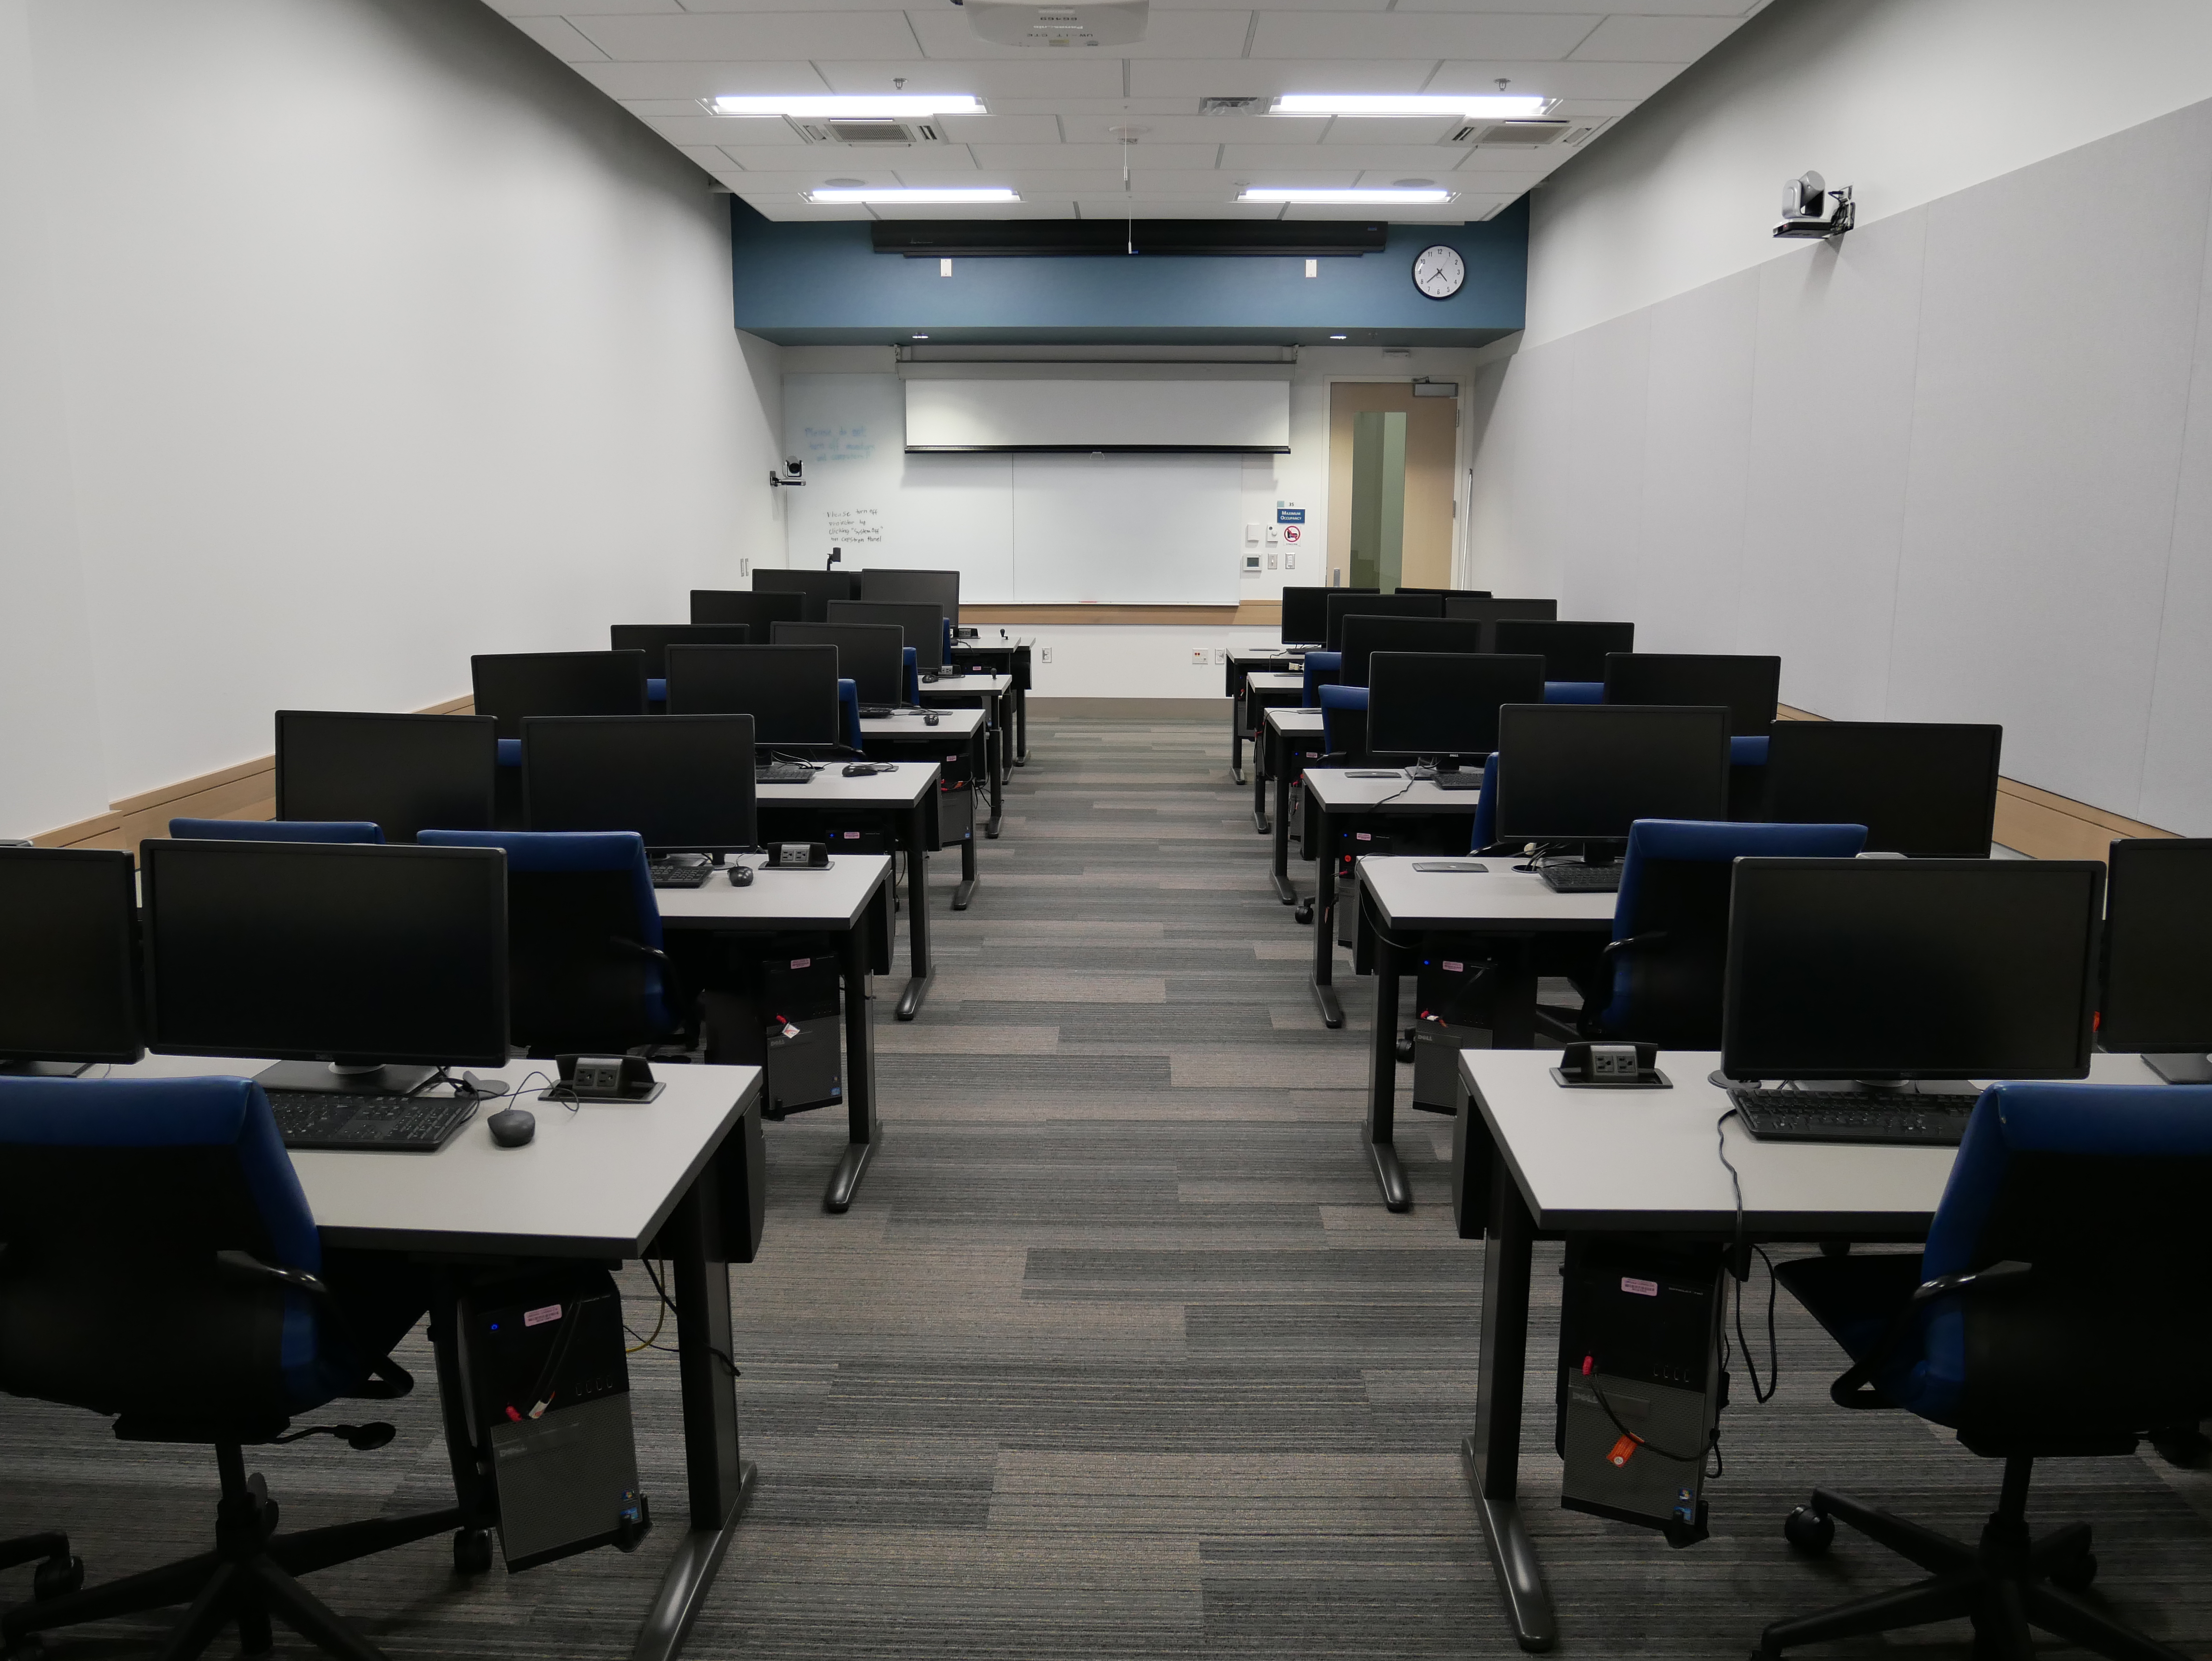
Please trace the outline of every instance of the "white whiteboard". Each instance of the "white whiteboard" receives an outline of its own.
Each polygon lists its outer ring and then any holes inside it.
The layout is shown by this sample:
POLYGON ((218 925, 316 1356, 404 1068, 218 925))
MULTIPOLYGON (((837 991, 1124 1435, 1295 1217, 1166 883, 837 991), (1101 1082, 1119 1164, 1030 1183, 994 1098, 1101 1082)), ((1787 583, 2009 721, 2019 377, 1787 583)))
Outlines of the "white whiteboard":
POLYGON ((908 449, 1029 451, 1077 448, 1286 452, 1289 442, 1289 386, 1286 380, 1066 380, 928 378, 905 380, 905 445, 908 449))
POLYGON ((1016 455, 1012 456, 1016 601, 1020 603, 1236 604, 1239 597, 1244 459, 1235 455, 1016 455))

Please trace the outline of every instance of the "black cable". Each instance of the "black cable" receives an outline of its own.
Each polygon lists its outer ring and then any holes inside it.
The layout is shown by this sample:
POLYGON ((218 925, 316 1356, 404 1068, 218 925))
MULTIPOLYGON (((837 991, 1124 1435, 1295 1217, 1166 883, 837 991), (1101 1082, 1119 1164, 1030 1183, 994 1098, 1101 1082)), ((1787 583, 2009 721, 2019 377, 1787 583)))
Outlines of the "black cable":
MULTIPOLYGON (((680 1325, 683 1320, 680 1310, 665 1288, 650 1259, 641 1259, 642 1265, 657 1293, 669 1312, 676 1316, 680 1325)), ((740 1371, 729 1355, 720 1348, 707 1345, 708 1353, 721 1361, 733 1378, 741 1376, 740 1371)))
POLYGON ((1771 1259, 1763 1247, 1752 1248, 1766 1265, 1769 1276, 1769 1294, 1767 1317, 1770 1356, 1768 1385, 1761 1390, 1750 1346, 1745 1340, 1742 1329, 1742 1284, 1736 1287, 1735 1317, 1736 1341, 1742 1350, 1745 1366, 1757 1404, 1763 1404, 1772 1398, 1778 1386, 1778 1357, 1775 1322, 1778 1285, 1771 1259))
MULTIPOLYGON (((1680 1453, 1660 1445, 1626 1426, 1615 1414, 1603 1391, 1593 1376, 1587 1378, 1595 1396, 1607 1419, 1620 1433, 1640 1447, 1648 1447, 1659 1455, 1682 1463, 1702 1463, 1705 1448, 1692 1454, 1680 1453)), ((1717 1430, 1709 1439, 1708 1447, 1717 1449, 1717 1430)))
POLYGON ((1719 1116, 1715 1123, 1719 1159, 1730 1175, 1735 1202, 1734 1237, 1729 1270, 1740 1282, 1747 1278, 1748 1272, 1744 1236, 1744 1207, 1739 1172, 1727 1154, 1725 1142, 1725 1124, 1730 1117, 1738 1116, 1738 1110, 1733 1105, 1719 1116))

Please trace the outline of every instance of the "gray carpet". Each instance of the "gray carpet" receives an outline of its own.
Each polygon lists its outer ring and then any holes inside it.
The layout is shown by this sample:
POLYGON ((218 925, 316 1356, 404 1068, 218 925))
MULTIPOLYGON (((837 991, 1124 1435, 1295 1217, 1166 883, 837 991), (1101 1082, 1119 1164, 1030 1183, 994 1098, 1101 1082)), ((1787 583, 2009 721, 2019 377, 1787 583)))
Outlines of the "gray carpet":
MULTIPOLYGON (((1417 1209, 1395 1218, 1380 1209, 1359 1147, 1366 987, 1345 978, 1347 1031, 1323 1031, 1304 987, 1308 934, 1274 899, 1219 723, 1040 723, 969 913, 945 910, 955 861, 936 862, 938 982, 918 1022, 880 1026, 885 1147, 848 1215, 825 1217, 818 1199, 842 1129, 821 1113, 769 1127, 772 1208, 762 1262, 732 1271, 743 1418, 758 1494, 689 1651, 700 1657, 1509 1656, 1517 1653, 1501 1614, 1455 1453, 1471 1421, 1482 1249, 1452 1235, 1442 1119, 1401 1119, 1417 1209)), ((1531 1411, 1522 1485, 1571 1655, 1740 1656, 1765 1621, 1911 1579, 1904 1564, 1850 1536, 1819 1565, 1788 1555, 1778 1520, 1816 1479, 1968 1535, 1994 1499, 1995 1470, 1905 1415, 1844 1415, 1826 1398, 1837 1352, 1785 1299, 1780 1309, 1781 1391, 1762 1408, 1742 1389, 1723 1423, 1728 1474, 1711 1487, 1714 1538, 1679 1554, 1652 1534, 1558 1510, 1548 1414, 1531 1411)), ((524 1574, 454 1581, 440 1539, 310 1580, 395 1658, 623 1656, 676 1537, 665 1525, 632 1557, 605 1551, 524 1574)), ((202 1451, 119 1446, 92 1416, 0 1397, 0 1532, 64 1525, 101 1579, 200 1548, 211 1520, 212 1463, 202 1451)), ((2105 1568, 2097 1591, 2125 1616, 2193 1653, 2212 1646, 2212 1532, 2206 1479, 2148 1457, 2054 1463, 2039 1482, 2040 1520, 2090 1519, 2105 1568)), ((374 1454, 314 1443, 258 1454, 290 1527, 440 1503, 443 1460, 427 1394, 399 1405, 400 1440, 374 1454)), ((668 1524, 681 1521, 683 1481, 671 1358, 633 1357, 647 1486, 668 1524)), ((146 1621, 49 1642, 52 1658, 146 1654, 160 1625, 146 1621)), ((1824 1652, 1965 1657, 1962 1627, 1824 1652)), ((1537 1299, 1556 1304, 1555 1249, 1539 1249, 1537 1299)), ((649 1330, 651 1296, 631 1275, 632 1323, 649 1330)), ((26 1595, 27 1572, 0 1574, 0 1599, 26 1595)), ((1544 1311, 1531 1357, 1552 1342, 1544 1311)))

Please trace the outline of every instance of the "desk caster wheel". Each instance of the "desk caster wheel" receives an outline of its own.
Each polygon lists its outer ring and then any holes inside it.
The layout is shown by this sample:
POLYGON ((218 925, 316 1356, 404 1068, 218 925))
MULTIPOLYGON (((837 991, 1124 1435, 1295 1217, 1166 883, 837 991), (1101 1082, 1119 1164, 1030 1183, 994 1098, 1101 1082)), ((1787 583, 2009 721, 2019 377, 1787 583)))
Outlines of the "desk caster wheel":
POLYGON ((635 1518, 625 1517, 619 1524, 615 1543, 617 1548, 625 1553, 635 1552, 652 1526, 647 1498, 640 1494, 635 1518))
POLYGON ((490 1530, 462 1528, 453 1536, 453 1556, 455 1573, 464 1576, 473 1576, 489 1572, 494 1561, 490 1530))
POLYGON ((1294 921, 1300 925, 1310 925, 1314 921, 1315 904, 1311 898, 1299 900, 1294 909, 1294 921))
POLYGON ((33 1572, 33 1588, 34 1602, 46 1603, 76 1593, 82 1589, 84 1576, 83 1566, 77 1556, 66 1554, 41 1561, 33 1572))
POLYGON ((1793 1510, 1784 1524, 1784 1537, 1790 1546, 1804 1555, 1816 1556, 1825 1554, 1833 1542, 1836 1530, 1833 1518, 1808 1506, 1802 1506, 1793 1510))

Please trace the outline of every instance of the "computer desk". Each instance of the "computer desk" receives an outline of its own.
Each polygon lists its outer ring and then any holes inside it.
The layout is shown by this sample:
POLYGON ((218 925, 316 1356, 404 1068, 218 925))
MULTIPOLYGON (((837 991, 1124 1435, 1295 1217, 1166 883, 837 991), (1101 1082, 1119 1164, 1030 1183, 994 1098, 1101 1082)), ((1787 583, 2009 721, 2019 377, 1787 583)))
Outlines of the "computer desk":
POLYGON ((1321 710, 1279 706, 1266 709, 1255 764, 1261 776, 1274 779, 1272 877, 1276 891, 1284 904, 1295 904, 1297 897, 1288 873, 1290 791, 1307 762, 1320 757, 1325 748, 1321 710))
MULTIPOLYGON (((843 991, 846 1049, 845 1091, 849 1139, 825 1190, 824 1210, 846 1212, 880 1141, 872 1034, 872 990, 870 974, 890 972, 889 856, 881 855, 836 855, 828 869, 760 869, 751 885, 734 888, 720 869, 700 888, 656 890, 665 930, 703 930, 726 934, 830 933, 836 935, 843 991)), ((744 854, 738 862, 759 868, 763 856, 744 854)))
POLYGON ((1488 867, 1486 873, 1437 873, 1415 870, 1446 856, 1368 857, 1359 860, 1361 907, 1355 961, 1370 961, 1376 985, 1369 1097, 1364 1137, 1386 1208, 1399 1213, 1411 1208, 1411 1192, 1394 1146, 1400 981, 1417 952, 1462 939, 1497 959, 1500 983, 1494 994, 1492 1048, 1525 1050, 1534 1042, 1537 981, 1530 946, 1534 934, 1557 933, 1609 934, 1616 895, 1555 893, 1537 874, 1512 870, 1519 857, 1491 855, 1476 861, 1488 867))
MULTIPOLYGON (((1304 674, 1261 672, 1249 675, 1246 681, 1245 710, 1255 721, 1249 733, 1256 749, 1261 741, 1260 717, 1269 708, 1298 705, 1304 697, 1304 674)), ((1254 772, 1253 818, 1256 833, 1267 834, 1268 827, 1265 788, 1265 770, 1255 752, 1254 772)))
POLYGON ((991 794, 991 812, 984 830, 988 839, 998 839, 1004 804, 1004 783, 1010 723, 1006 706, 1013 684, 1012 678, 1006 675, 966 675, 939 682, 923 680, 919 683, 919 702, 926 707, 940 709, 981 708, 985 715, 984 740, 991 794))
POLYGON ((1260 733, 1256 720, 1247 708, 1247 678, 1253 671, 1273 672, 1297 670, 1306 648, 1271 647, 1228 648, 1225 659, 1224 695, 1231 700, 1231 773, 1233 782, 1240 786, 1245 782, 1243 773, 1243 745, 1249 738, 1257 745, 1260 733))
MULTIPOLYGON (((761 810, 781 809, 779 816, 794 812, 881 815, 884 820, 887 845, 902 848, 908 855, 910 978, 896 1007, 896 1019, 905 1022, 915 1019, 933 976, 927 900, 927 855, 939 843, 935 812, 939 769, 936 764, 911 761, 896 764, 894 772, 849 777, 842 773, 842 763, 830 762, 806 784, 758 784, 756 796, 761 810)), ((838 839, 830 837, 833 855, 838 839)))
MULTIPOLYGON (((927 726, 921 713, 902 711, 887 718, 863 719, 860 723, 864 744, 879 758, 888 751, 894 759, 968 764, 971 809, 976 781, 988 776, 984 739, 985 712, 976 709, 948 708, 930 711, 939 717, 937 727, 927 726)), ((962 872, 951 900, 952 910, 965 910, 970 904, 977 880, 975 829, 960 838, 962 872)))
MULTIPOLYGON (((464 1265, 482 1260, 638 1261, 648 1254, 669 1259, 679 1319, 677 1337, 690 1522, 637 1635, 632 1661, 673 1661, 705 1600, 756 1484, 756 1463, 742 1457, 733 1378, 719 1356, 733 1354, 728 1263, 750 1256, 745 1157, 760 1100, 760 1068, 671 1065, 657 1071, 665 1090, 652 1104, 590 1104, 572 1110, 523 1095, 514 1102, 536 1117, 534 1140, 519 1149, 495 1147, 479 1116, 436 1154, 296 1151, 290 1157, 324 1243, 333 1247, 403 1253, 464 1265)), ((457 1358, 443 1341, 435 1345, 446 1435, 461 1509, 489 1519, 457 1358)), ((268 1064, 259 1060, 154 1056, 112 1077, 252 1076, 268 1064)), ((551 1063, 521 1061, 476 1074, 516 1087, 531 1074, 551 1075, 551 1063)), ((450 1285, 440 1294, 447 1317, 432 1329, 450 1330, 450 1285)))
POLYGON ((1479 803, 1480 791, 1442 791, 1428 780, 1411 781, 1400 773, 1382 779, 1354 776, 1355 773, 1382 769, 1305 769, 1303 776, 1310 814, 1317 824, 1316 843, 1317 888, 1312 922, 1315 940, 1311 984, 1325 1025, 1334 1030, 1343 1025, 1343 1012, 1333 987, 1334 908, 1335 901, 1335 865, 1332 818, 1359 814, 1396 816, 1460 814, 1471 820, 1479 803))
MULTIPOLYGON (((1521 1648, 1545 1652, 1558 1641, 1558 1623, 1521 1511, 1516 1482, 1527 1375, 1531 1250, 1534 1240, 1589 1234, 1666 1235, 1679 1240, 1733 1241, 1735 1224, 1731 1183, 1717 1156, 1716 1124, 1730 1103, 1706 1076, 1720 1064, 1717 1052, 1662 1052, 1658 1062, 1671 1090, 1566 1090, 1550 1079, 1555 1050, 1464 1050, 1458 1070, 1470 1104, 1454 1122, 1453 1185, 1460 1238, 1486 1238, 1474 1431, 1462 1441, 1462 1465, 1475 1495, 1485 1543, 1521 1648)), ((1747 1241, 1922 1241, 1954 1165, 1954 1149, 1757 1141, 1732 1124, 1727 1129, 1728 1153, 1741 1174, 1747 1241)), ((2090 1079, 2106 1084, 2155 1082, 2136 1056, 2096 1056, 2090 1079)))
POLYGON ((1030 636, 1011 637, 1002 629, 1000 641, 956 639, 951 648, 953 657, 984 665, 1012 678, 1011 702, 1013 736, 1011 765, 1017 767, 1027 765, 1026 697, 1032 683, 1032 656, 1035 640, 1030 636))

